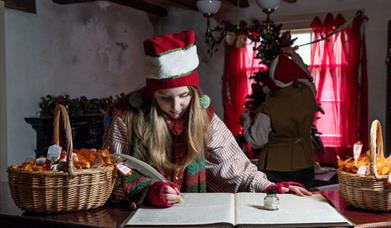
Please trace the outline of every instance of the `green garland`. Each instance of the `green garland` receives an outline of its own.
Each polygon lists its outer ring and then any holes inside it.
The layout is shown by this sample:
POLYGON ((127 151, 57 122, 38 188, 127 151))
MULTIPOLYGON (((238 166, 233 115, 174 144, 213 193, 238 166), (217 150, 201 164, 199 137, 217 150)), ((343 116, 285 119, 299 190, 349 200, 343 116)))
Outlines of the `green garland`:
POLYGON ((122 92, 120 95, 117 95, 113 98, 112 96, 98 99, 99 98, 95 98, 89 99, 84 96, 72 98, 68 95, 64 95, 58 96, 48 95, 44 97, 41 97, 41 101, 39 102, 40 112, 40 117, 42 118, 53 117, 56 104, 63 104, 67 108, 70 117, 75 117, 87 115, 99 115, 99 114, 103 115, 114 102, 125 95, 122 92))

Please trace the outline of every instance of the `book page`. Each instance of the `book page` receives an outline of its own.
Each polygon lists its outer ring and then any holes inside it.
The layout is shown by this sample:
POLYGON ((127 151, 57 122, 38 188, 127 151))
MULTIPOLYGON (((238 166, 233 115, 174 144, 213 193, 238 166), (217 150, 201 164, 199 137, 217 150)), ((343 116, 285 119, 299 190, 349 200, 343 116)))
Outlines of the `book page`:
POLYGON ((174 205, 173 207, 167 208, 157 208, 147 207, 139 208, 130 219, 126 222, 126 226, 139 226, 143 225, 148 226, 163 226, 194 225, 216 224, 221 223, 227 223, 234 224, 234 195, 230 193, 183 193, 184 201, 183 203, 174 205))
POLYGON ((263 207, 263 201, 266 194, 264 193, 238 193, 235 195, 236 217, 236 222, 238 225, 249 224, 261 224, 265 226, 269 225, 284 225, 284 227, 292 226, 314 226, 318 227, 325 226, 333 226, 337 225, 342 226, 351 226, 350 221, 340 214, 335 208, 330 205, 324 197, 319 194, 315 194, 311 196, 305 196, 303 197, 292 194, 278 194, 279 202, 279 209, 274 211, 265 210, 263 207))

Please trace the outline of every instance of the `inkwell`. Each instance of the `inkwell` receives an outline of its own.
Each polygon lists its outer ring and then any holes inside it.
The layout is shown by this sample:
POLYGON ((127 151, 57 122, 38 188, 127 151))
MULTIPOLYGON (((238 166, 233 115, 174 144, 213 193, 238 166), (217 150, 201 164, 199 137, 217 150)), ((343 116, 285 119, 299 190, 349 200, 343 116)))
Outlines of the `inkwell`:
POLYGON ((267 210, 278 210, 279 208, 279 198, 277 197, 276 190, 274 189, 270 189, 272 190, 267 191, 267 194, 264 199, 264 208, 267 210))

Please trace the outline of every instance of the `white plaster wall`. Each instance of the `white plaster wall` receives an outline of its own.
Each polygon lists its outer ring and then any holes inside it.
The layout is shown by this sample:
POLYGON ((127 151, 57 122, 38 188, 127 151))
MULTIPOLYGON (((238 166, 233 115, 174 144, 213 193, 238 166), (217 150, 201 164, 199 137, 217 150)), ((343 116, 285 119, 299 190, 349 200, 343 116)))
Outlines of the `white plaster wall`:
POLYGON ((24 120, 25 117, 36 115, 39 110, 40 97, 50 94, 57 95, 68 94, 75 97, 84 95, 89 98, 110 96, 135 89, 144 85, 143 68, 144 59, 142 42, 146 38, 154 35, 158 27, 157 21, 152 17, 141 11, 115 4, 110 4, 103 2, 94 2, 65 5, 55 4, 51 1, 37 1, 37 14, 32 14, 6 9, 5 16, 6 64, 7 108, 8 164, 13 164, 34 156, 36 133, 24 120))
MULTIPOLYGON (((380 119, 385 129, 386 93, 386 68, 385 61, 387 46, 387 21, 391 19, 391 0, 299 0, 294 4, 283 2, 277 11, 272 14, 272 19, 279 23, 285 22, 288 20, 295 22, 289 24, 289 28, 297 28, 308 27, 313 17, 317 15, 323 16, 328 12, 336 13, 343 12, 347 19, 357 10, 362 9, 369 18, 366 29, 366 36, 368 67, 368 94, 369 106, 368 111, 369 123, 374 119, 380 119)), ((223 110, 221 103, 221 77, 223 73, 223 51, 221 50, 212 57, 206 55, 205 45, 202 40, 204 34, 206 23, 200 12, 183 12, 170 15, 170 18, 166 20, 163 27, 163 31, 173 31, 188 28, 194 29, 198 36, 199 52, 201 52, 202 62, 199 70, 201 74, 201 83, 204 91, 211 96, 217 108, 218 113, 222 116, 223 110)), ((267 16, 259 9, 254 0, 249 0, 250 8, 240 9, 239 14, 240 19, 246 20, 257 19, 264 20, 267 16)), ((225 20, 235 23, 235 10, 229 7, 228 4, 223 2, 222 7, 219 11, 216 16, 220 21, 225 20)), ((391 128, 391 123, 387 123, 387 127, 391 128)), ((222 43, 219 47, 223 48, 222 43)))

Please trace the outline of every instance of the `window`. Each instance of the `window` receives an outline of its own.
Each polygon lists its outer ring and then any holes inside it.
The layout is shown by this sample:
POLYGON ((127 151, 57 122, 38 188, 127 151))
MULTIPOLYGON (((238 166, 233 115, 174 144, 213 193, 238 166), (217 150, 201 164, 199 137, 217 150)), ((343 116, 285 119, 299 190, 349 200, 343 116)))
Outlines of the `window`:
MULTIPOLYGON (((317 116, 321 118, 315 121, 316 125, 318 129, 322 133, 321 137, 323 142, 326 147, 337 147, 341 145, 341 134, 339 131, 339 129, 334 127, 340 122, 338 112, 341 100, 339 91, 334 88, 341 88, 339 84, 341 80, 334 81, 330 80, 330 72, 328 72, 322 88, 322 92, 320 97, 318 97, 318 102, 322 103, 322 107, 325 112, 325 115, 318 113, 317 116)), ((311 67, 311 45, 300 46, 297 52, 303 59, 306 64, 310 66, 311 72, 318 91, 319 89, 319 63, 315 62, 311 67)), ((297 38, 294 44, 298 46, 311 42, 311 29, 305 29, 303 30, 295 30, 291 31, 292 38, 297 38)), ((333 66, 333 69, 337 71, 341 71, 341 62, 336 62, 336 65, 333 66)), ((342 74, 335 74, 340 77, 342 74)), ((335 45, 341 45, 336 43, 335 45)), ((335 59, 341 59, 340 57, 335 59)))

